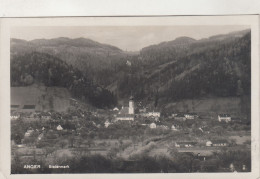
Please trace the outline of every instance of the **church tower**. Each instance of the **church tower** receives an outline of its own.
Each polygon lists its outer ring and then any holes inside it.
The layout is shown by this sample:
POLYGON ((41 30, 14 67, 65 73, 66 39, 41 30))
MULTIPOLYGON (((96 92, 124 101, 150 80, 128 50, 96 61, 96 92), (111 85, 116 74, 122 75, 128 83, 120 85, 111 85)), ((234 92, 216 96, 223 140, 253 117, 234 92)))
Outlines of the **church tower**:
POLYGON ((132 95, 129 100, 129 114, 134 114, 134 99, 132 95))

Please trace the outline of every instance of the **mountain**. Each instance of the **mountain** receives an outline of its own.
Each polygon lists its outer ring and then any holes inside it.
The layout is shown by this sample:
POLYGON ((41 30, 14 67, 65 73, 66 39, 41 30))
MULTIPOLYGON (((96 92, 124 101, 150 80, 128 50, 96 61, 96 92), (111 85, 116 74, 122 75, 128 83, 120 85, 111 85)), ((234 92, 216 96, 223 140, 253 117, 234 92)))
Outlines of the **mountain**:
POLYGON ((49 39, 50 40, 44 39, 36 39, 29 42, 39 47, 48 46, 58 47, 59 46, 71 46, 78 47, 93 48, 97 48, 109 51, 116 51, 120 52, 123 51, 118 48, 110 45, 104 44, 99 43, 92 40, 91 39, 81 38, 72 39, 64 37, 59 37, 61 38, 49 39))
MULTIPOLYGON (((89 39, 80 38, 76 39, 63 38, 51 39, 47 40, 41 39, 31 41, 27 41, 16 39, 11 39, 11 56, 14 61, 29 54, 28 59, 34 59, 31 54, 37 53, 41 54, 36 58, 51 59, 57 58, 66 64, 64 71, 69 71, 73 68, 73 73, 69 75, 62 71, 61 74, 65 73, 68 77, 60 76, 55 80, 66 79, 64 82, 54 81, 50 84, 46 77, 45 85, 52 85, 57 84, 71 88, 62 83, 67 83, 71 84, 75 82, 71 76, 75 73, 81 76, 77 81, 84 77, 89 84, 96 84, 95 88, 90 87, 89 93, 82 95, 80 90, 74 93, 86 98, 94 93, 100 87, 106 96, 111 96, 110 100, 114 105, 116 97, 119 101, 128 99, 129 95, 134 95, 137 100, 152 105, 157 106, 189 99, 208 98, 233 98, 244 96, 250 96, 251 92, 251 34, 250 30, 245 30, 226 34, 222 34, 198 40, 188 37, 179 37, 172 41, 164 42, 146 47, 142 48, 140 53, 128 53, 121 50, 116 47, 96 42, 89 39)), ((15 79, 30 82, 30 77, 25 78, 24 75, 20 79, 18 74, 15 79)), ((26 67, 26 62, 15 67, 12 72, 18 69, 26 67)), ((81 85, 82 90, 86 89, 84 85, 81 85)), ((38 70, 42 71, 40 66, 35 72, 38 70)), ((14 79, 13 85, 17 83, 14 79)), ((49 68, 48 65, 43 68, 49 68)), ((104 99, 102 103, 106 103, 104 99)))
POLYGON ((80 38, 72 39, 64 37, 52 39, 38 39, 30 41, 21 40, 17 39, 11 39, 11 56, 16 56, 23 55, 27 53, 36 52, 44 53, 52 55, 64 61, 69 65, 71 65, 79 70, 84 73, 98 83, 105 86, 106 82, 100 77, 100 73, 107 71, 109 73, 122 64, 126 63, 127 59, 126 59, 129 54, 114 46, 100 43, 89 39, 84 38, 80 38))
POLYGON ((160 65, 167 62, 172 61, 175 59, 178 59, 183 56, 199 52, 200 51, 204 51, 209 48, 215 48, 216 43, 217 44, 224 44, 226 43, 242 37, 247 34, 251 31, 247 29, 247 30, 232 32, 227 34, 223 34, 217 35, 211 37, 198 40, 188 37, 179 37, 172 41, 164 42, 158 44, 145 47, 140 51, 141 59, 147 63, 148 63, 155 66, 160 65))
POLYGON ((65 62, 60 59, 49 54, 42 53, 36 52, 31 52, 23 55, 15 56, 11 57, 11 87, 29 86, 33 84, 41 84, 47 87, 62 87, 68 89, 72 96, 76 98, 91 104, 99 108, 112 107, 116 104, 116 99, 114 95, 109 91, 101 87, 93 82, 93 80, 84 76, 81 71, 69 65, 65 62))
POLYGON ((190 39, 185 37, 172 41, 150 46, 142 49, 137 60, 133 60, 129 72, 124 74, 118 79, 117 84, 111 85, 111 89, 116 86, 121 96, 127 96, 133 93, 139 99, 145 101, 151 101, 147 103, 162 104, 187 99, 191 99, 205 97, 237 97, 245 95, 250 97, 251 87, 251 36, 250 31, 242 31, 244 32, 224 35, 217 37, 199 40, 190 39))

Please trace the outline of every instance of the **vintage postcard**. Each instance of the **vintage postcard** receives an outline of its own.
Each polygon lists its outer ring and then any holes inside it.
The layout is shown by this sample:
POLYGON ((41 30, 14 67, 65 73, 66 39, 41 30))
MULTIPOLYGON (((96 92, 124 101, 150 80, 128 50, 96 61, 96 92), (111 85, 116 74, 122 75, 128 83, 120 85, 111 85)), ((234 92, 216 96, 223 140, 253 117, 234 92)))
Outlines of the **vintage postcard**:
POLYGON ((240 177, 255 178, 259 177, 259 16, 249 15, 245 16, 202 16, 138 17, 93 17, 63 18, 25 18, 1 19, 1 73, 5 74, 1 91, 3 97, 1 104, 4 120, 0 129, 5 133, 0 137, 5 145, 1 145, 4 155, 0 156, 7 162, 2 167, 5 175, 11 178, 22 177, 46 177, 44 173, 51 177, 56 177, 62 174, 72 174, 63 177, 85 175, 92 177, 119 177, 123 174, 139 177, 190 177, 207 175, 217 178, 219 174, 232 178, 240 177))

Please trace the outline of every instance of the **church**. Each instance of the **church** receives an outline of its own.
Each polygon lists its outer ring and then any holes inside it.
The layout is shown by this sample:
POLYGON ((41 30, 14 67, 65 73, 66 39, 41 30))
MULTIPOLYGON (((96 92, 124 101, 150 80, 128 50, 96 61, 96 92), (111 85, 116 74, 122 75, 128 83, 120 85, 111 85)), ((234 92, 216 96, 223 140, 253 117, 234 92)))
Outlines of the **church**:
POLYGON ((134 121, 134 99, 132 95, 129 100, 129 107, 125 107, 123 106, 121 110, 119 112, 116 118, 116 121, 120 121, 118 120, 125 121, 134 121))

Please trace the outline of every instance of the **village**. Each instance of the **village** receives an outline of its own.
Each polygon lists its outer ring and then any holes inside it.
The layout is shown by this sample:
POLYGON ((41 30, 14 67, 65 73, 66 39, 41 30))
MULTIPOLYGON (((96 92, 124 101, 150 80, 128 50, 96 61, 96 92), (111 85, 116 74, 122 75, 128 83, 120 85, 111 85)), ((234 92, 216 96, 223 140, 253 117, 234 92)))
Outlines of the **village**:
POLYGON ((35 111, 35 105, 24 105, 22 109, 17 110, 19 105, 11 105, 12 151, 13 160, 18 157, 24 161, 31 161, 31 159, 43 160, 43 158, 48 158, 49 163, 58 158, 92 155, 101 155, 111 159, 120 158, 126 161, 131 161, 138 155, 146 155, 154 157, 159 155, 163 155, 172 158, 177 153, 191 156, 192 161, 196 159, 200 164, 196 171, 209 171, 213 170, 230 171, 238 171, 245 172, 250 170, 250 166, 247 162, 241 163, 240 167, 234 167, 234 163, 230 163, 225 167, 215 167, 216 153, 229 150, 240 150, 250 154, 250 123, 236 116, 229 114, 211 114, 188 112, 163 113, 157 109, 149 109, 144 106, 136 105, 135 99, 131 95, 127 105, 110 109, 90 111, 80 108, 78 104, 72 109, 67 112, 47 112, 35 111))

